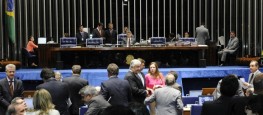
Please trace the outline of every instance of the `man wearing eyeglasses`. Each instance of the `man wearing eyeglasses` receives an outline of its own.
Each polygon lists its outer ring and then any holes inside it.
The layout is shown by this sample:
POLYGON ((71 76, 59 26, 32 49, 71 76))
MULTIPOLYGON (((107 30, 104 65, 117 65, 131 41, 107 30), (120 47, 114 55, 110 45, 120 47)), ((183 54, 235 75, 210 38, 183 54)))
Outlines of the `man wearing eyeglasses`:
POLYGON ((11 102, 11 103, 8 107, 6 114, 7 115, 26 115, 27 106, 24 100, 22 99, 24 98, 18 97, 14 98, 11 102))

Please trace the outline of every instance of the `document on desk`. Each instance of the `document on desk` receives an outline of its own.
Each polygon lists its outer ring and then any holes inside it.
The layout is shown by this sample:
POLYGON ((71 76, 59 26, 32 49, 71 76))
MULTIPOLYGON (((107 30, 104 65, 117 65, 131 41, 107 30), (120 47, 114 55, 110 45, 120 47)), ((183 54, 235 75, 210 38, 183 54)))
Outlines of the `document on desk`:
POLYGON ((198 47, 207 47, 207 45, 198 45, 198 47))

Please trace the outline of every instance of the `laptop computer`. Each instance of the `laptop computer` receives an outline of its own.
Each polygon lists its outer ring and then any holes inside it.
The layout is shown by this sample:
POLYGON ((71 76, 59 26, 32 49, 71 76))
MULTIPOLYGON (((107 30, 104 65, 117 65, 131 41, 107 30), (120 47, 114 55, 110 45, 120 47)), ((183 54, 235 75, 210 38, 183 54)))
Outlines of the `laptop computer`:
POLYGON ((201 105, 206 101, 213 101, 214 99, 213 95, 202 95, 198 96, 199 105, 201 105))
POLYGON ((46 38, 44 37, 39 37, 38 40, 38 44, 46 44, 46 38))
POLYGON ((24 100, 27 106, 27 108, 32 109, 34 108, 33 103, 33 98, 24 98, 24 100))

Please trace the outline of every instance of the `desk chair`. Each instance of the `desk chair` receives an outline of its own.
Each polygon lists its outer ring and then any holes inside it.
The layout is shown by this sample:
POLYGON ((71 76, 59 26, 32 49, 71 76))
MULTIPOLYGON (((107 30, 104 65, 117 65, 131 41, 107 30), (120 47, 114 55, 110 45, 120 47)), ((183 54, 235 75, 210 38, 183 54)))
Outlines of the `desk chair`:
POLYGON ((202 107, 202 105, 193 105, 191 106, 190 115, 201 115, 202 107))
POLYGON ((84 115, 88 109, 88 107, 86 106, 81 106, 79 109, 79 115, 84 115))
POLYGON ((22 48, 22 60, 24 60, 23 63, 24 66, 29 67, 29 64, 32 64, 33 61, 36 57, 36 55, 33 55, 29 53, 26 49, 27 48, 22 48))

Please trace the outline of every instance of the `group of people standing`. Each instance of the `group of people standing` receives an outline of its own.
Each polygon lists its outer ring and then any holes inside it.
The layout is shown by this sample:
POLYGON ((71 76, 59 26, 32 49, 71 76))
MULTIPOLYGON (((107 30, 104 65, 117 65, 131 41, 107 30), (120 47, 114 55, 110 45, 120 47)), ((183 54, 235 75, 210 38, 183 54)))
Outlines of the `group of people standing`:
MULTIPOLYGON (((98 23, 96 28, 92 30, 91 35, 90 37, 89 33, 84 31, 83 29, 83 25, 80 25, 79 27, 79 31, 80 32, 76 33, 76 37, 77 39, 78 45, 85 45, 86 43, 86 39, 90 38, 88 37, 97 38, 103 38, 103 43, 106 44, 117 44, 117 37, 118 33, 115 29, 114 31, 114 27, 113 23, 108 23, 108 29, 104 31, 103 28, 103 23, 98 23)), ((135 39, 132 35, 132 32, 128 29, 129 28, 125 26, 123 30, 123 34, 127 34, 127 39, 123 39, 124 43, 125 41, 125 44, 128 38, 131 39, 132 43, 135 43, 136 40, 135 39), (130 36, 128 35, 131 34, 130 36)))
POLYGON ((119 68, 116 64, 112 63, 108 65, 107 70, 109 79, 101 83, 101 87, 99 92, 95 87, 88 85, 88 81, 80 77, 81 71, 81 66, 77 65, 73 65, 72 70, 72 76, 61 79, 55 79, 55 72, 49 68, 43 68, 40 75, 44 83, 37 86, 33 98, 33 103, 34 107, 32 111, 28 110, 23 99, 22 100, 24 90, 22 81, 15 78, 15 65, 9 63, 6 67, 6 77, 0 81, 0 106, 0 114, 11 113, 18 112, 21 110, 22 113, 33 115, 41 113, 56 115, 60 114, 63 115, 79 115, 79 108, 85 104, 88 106, 87 115, 94 115, 103 113, 104 109, 110 106, 119 106, 128 107, 132 106, 131 104, 142 107, 141 110, 145 112, 145 114, 149 114, 146 105, 150 105, 150 112, 152 115, 156 114, 160 114, 165 111, 164 105, 168 105, 172 112, 182 111, 183 106, 181 98, 181 92, 172 86, 177 82, 173 73, 169 73, 165 79, 163 75, 158 69, 158 65, 153 61, 149 66, 148 74, 144 75, 142 71, 145 66, 145 61, 142 59, 135 59, 131 61, 129 72, 125 76, 124 80, 119 78, 118 79, 119 68), (162 97, 158 94, 167 93, 165 101, 174 101, 174 103, 160 103, 162 97), (22 102, 15 102, 20 101, 22 102))

